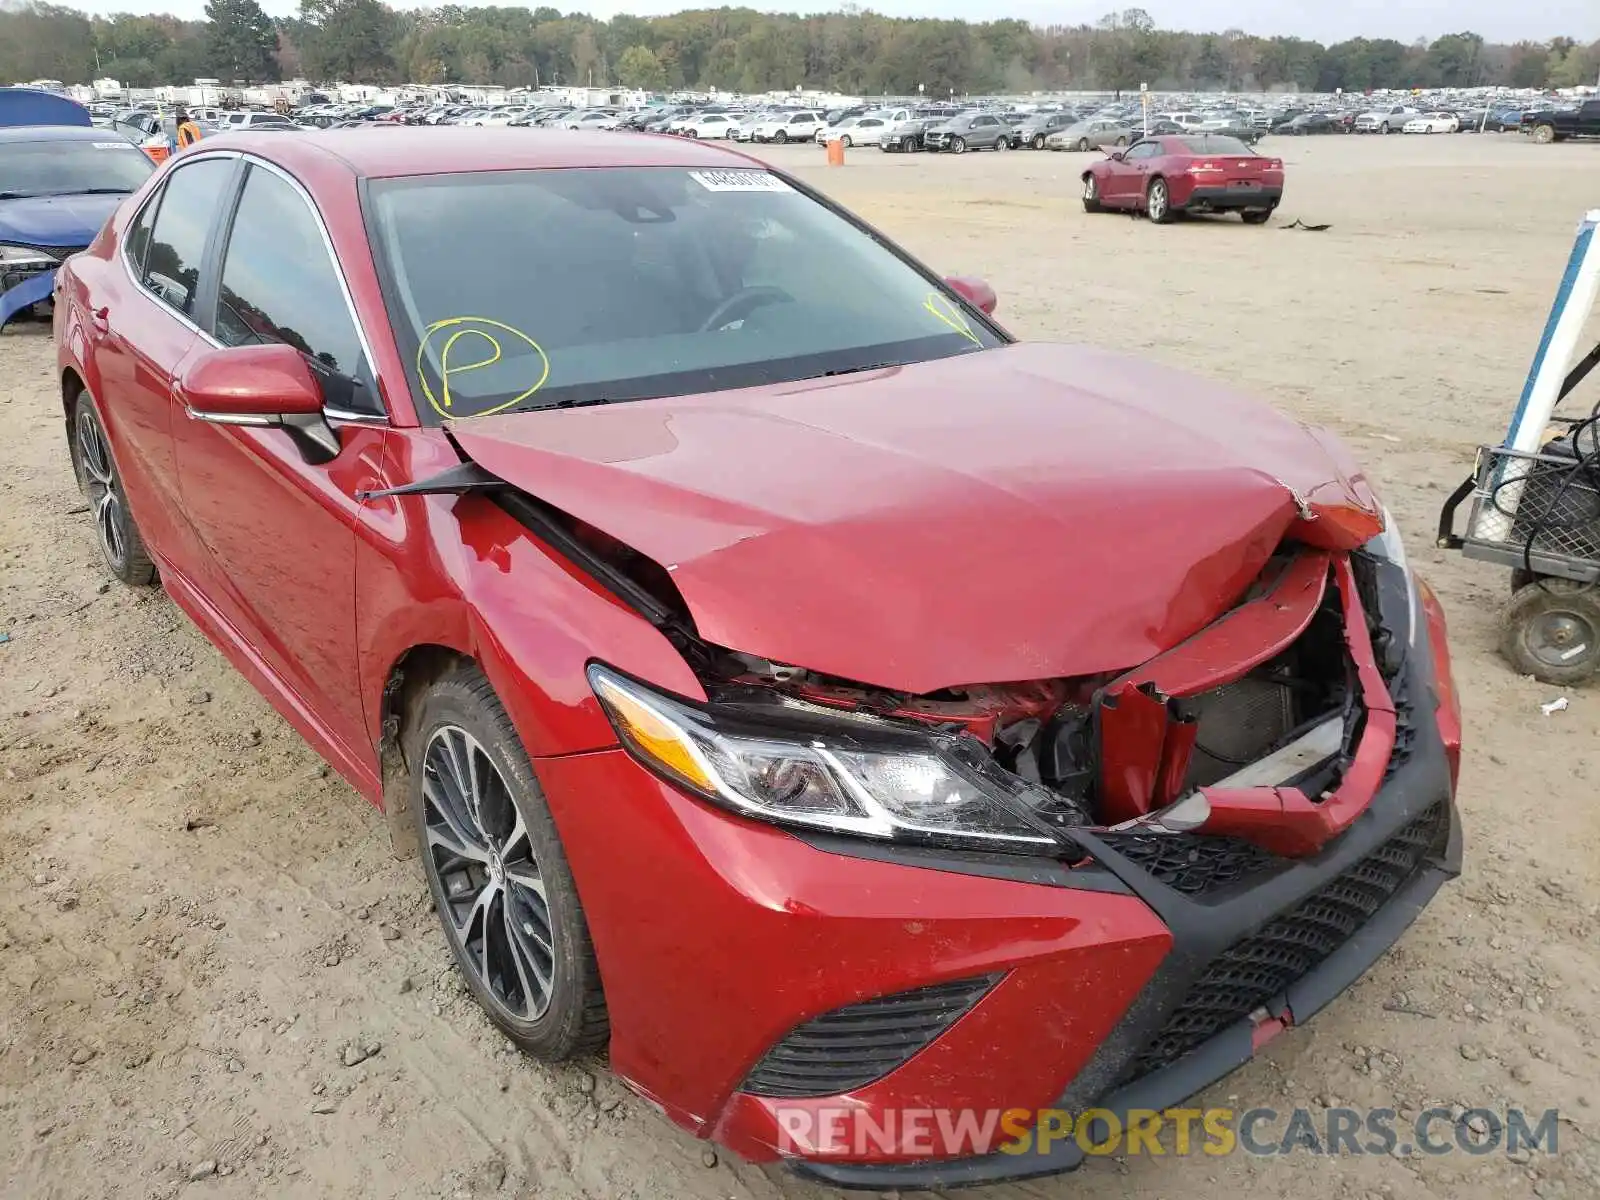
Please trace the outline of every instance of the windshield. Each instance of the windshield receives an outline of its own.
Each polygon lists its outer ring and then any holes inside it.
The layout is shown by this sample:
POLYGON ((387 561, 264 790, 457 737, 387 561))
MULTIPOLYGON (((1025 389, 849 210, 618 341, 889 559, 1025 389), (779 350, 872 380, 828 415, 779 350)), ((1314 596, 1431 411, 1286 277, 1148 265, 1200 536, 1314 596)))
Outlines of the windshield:
POLYGON ((368 218, 390 313, 423 420, 724 390, 937 359, 999 346, 1005 339, 944 288, 851 222, 769 172, 751 169, 630 168, 499 172, 372 181, 367 190, 368 218))
POLYGON ((135 191, 154 170, 154 164, 135 144, 108 134, 103 141, 59 140, 0 143, 0 195, 11 197, 135 191))

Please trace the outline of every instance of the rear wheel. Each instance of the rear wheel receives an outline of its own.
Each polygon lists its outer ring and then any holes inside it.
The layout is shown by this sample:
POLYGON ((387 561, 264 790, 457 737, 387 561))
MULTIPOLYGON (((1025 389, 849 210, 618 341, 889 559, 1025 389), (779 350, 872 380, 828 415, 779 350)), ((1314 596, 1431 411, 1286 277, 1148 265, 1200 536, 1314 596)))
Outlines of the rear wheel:
POLYGON ((1552 144, 1556 139, 1556 130, 1552 124, 1539 124, 1532 130, 1532 140, 1538 144, 1552 144))
POLYGON ((1128 146, 1128 138, 1125 136, 1119 136, 1116 140, 1115 145, 1120 148, 1128 146))
POLYGON ((556 828, 523 746, 487 679, 474 667, 465 666, 440 679, 422 695, 413 713, 407 748, 410 793, 427 879, 447 941, 472 995, 495 1024, 524 1051, 551 1062, 603 1048, 610 1032, 600 979, 584 915, 556 828))
POLYGON ((122 480, 111 451, 108 438, 91 395, 84 390, 75 401, 71 449, 73 462, 81 489, 87 499, 103 561, 118 579, 131 586, 144 586, 155 582, 157 572, 129 508, 122 480))
POLYGON ((1151 222, 1159 224, 1169 224, 1173 219, 1168 183, 1163 179, 1158 178, 1151 181, 1146 195, 1146 213, 1151 222))
POLYGON ((1103 211, 1103 206, 1101 201, 1096 177, 1088 173, 1084 176, 1083 203, 1086 212, 1097 213, 1103 211))
POLYGON ((1515 592, 1502 614, 1501 652, 1519 674, 1530 675, 1545 683, 1558 686, 1576 685, 1590 680, 1600 668, 1600 587, 1568 580, 1548 578, 1528 583, 1515 592))
POLYGON ((1010 150, 1010 143, 1007 137, 1003 136, 996 140, 994 147, 995 152, 1010 150))
POLYGON ((1241 212, 1241 218, 1246 224, 1257 225, 1266 224, 1272 217, 1272 209, 1264 210, 1245 210, 1241 212))

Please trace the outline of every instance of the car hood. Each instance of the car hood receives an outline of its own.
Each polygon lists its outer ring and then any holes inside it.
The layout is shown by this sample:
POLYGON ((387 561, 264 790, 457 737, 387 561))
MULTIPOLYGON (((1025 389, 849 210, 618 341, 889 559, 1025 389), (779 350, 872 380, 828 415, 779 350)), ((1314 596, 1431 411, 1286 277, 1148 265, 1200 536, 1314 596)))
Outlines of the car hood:
POLYGON ((42 246, 87 246, 126 196, 115 195, 69 195, 28 197, 0 201, 0 242, 18 242, 42 246))
POLYGON ((879 687, 920 694, 948 686, 1092 674, 1135 666, 1188 637, 1238 600, 1292 525, 1316 544, 1360 545, 1381 529, 1380 509, 1363 479, 1330 437, 1209 382, 1090 348, 1025 344, 860 375, 679 398, 468 419, 446 425, 461 451, 491 473, 631 546, 670 571, 702 637, 718 645, 879 687))

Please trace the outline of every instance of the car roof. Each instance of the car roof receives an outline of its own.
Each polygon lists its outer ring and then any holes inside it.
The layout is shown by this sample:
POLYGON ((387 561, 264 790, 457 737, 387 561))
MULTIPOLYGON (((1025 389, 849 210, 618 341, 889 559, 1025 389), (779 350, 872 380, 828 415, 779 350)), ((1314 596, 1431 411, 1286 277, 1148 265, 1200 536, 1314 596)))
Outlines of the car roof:
POLYGON ((308 130, 304 136, 270 144, 225 133, 205 139, 206 151, 232 150, 256 154, 293 172, 298 167, 319 171, 337 165, 361 179, 503 170, 665 166, 702 167, 755 164, 765 171, 767 165, 738 151, 693 140, 683 140, 620 132, 424 126, 398 128, 374 138, 361 131, 308 130))
POLYGON ((0 128, 0 143, 17 142, 60 141, 106 141, 109 133, 101 127, 41 125, 0 128))

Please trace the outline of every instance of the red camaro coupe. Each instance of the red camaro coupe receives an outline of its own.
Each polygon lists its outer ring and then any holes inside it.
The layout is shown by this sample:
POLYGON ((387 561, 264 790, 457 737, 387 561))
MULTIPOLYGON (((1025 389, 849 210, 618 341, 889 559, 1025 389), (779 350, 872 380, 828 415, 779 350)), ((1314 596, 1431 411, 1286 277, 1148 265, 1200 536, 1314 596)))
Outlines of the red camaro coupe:
POLYGON ((208 140, 166 165, 58 275, 55 328, 65 429, 106 563, 127 584, 159 583, 319 752, 386 815, 398 847, 416 854, 470 992, 512 1041, 547 1060, 608 1047, 612 1069, 675 1121, 754 1160, 780 1158, 835 1185, 921 1188, 1067 1170, 1083 1159, 1081 1138, 1004 1144, 1044 1110, 1162 1108, 1224 1075, 1356 980, 1459 866, 1453 799, 1460 731, 1441 614, 1362 473, 1332 438, 1204 381, 1086 347, 1020 344, 992 319, 992 291, 945 280, 800 182, 732 151, 678 139, 455 128, 208 140))
POLYGON ((1265 224, 1281 201, 1284 185, 1284 162, 1260 155, 1236 137, 1211 134, 1187 134, 1146 138, 1091 165, 1082 174, 1084 208, 1092 213, 1113 209, 1142 211, 1156 224, 1170 223, 1181 213, 1195 214, 1237 212, 1247 224, 1265 224))

